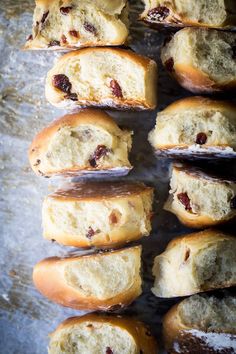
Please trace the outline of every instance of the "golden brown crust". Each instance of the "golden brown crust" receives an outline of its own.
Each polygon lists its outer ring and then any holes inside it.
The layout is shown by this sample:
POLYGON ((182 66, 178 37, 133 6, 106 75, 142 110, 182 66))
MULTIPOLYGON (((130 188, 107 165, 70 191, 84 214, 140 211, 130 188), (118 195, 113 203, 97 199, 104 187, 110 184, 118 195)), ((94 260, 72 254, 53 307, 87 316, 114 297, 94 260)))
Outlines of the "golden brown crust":
MULTIPOLYGON (((90 124, 95 126, 99 126, 113 133, 117 133, 120 129, 112 118, 105 112, 101 110, 97 109, 83 109, 78 112, 73 114, 69 114, 62 117, 54 121, 37 134, 31 144, 28 154, 31 167, 36 174, 40 175, 44 174, 44 171, 39 170, 38 161, 40 161, 42 156, 46 153, 51 140, 58 130, 65 126, 73 128, 85 124, 90 124)), ((89 171, 90 170, 87 166, 81 167, 76 166, 70 169, 65 169, 61 171, 54 172, 46 171, 47 176, 58 174, 63 174, 73 172, 83 171, 85 170, 89 171)), ((99 170, 103 170, 100 167, 99 170)))
POLYGON ((235 114, 235 118, 236 120, 236 104, 232 102, 228 101, 217 100, 206 98, 208 97, 196 96, 191 96, 193 97, 189 97, 178 100, 172 103, 163 110, 162 112, 168 114, 173 113, 177 111, 184 111, 188 109, 203 108, 213 109, 217 109, 221 111, 227 111, 231 112, 235 114))
POLYGON ((236 80, 228 82, 217 83, 207 75, 207 74, 191 65, 175 63, 174 67, 174 71, 170 73, 179 83, 181 86, 190 91, 197 94, 200 93, 213 93, 220 92, 223 90, 230 90, 236 88, 236 80))
POLYGON ((50 335, 51 337, 58 332, 66 328, 70 328, 71 326, 75 326, 84 322, 107 323, 113 326, 116 326, 127 331, 134 338, 135 342, 139 348, 145 354, 158 354, 158 346, 155 338, 151 335, 147 326, 141 322, 135 319, 122 316, 115 316, 103 315, 105 314, 100 315, 93 313, 80 317, 73 317, 66 320, 58 326, 58 328, 50 335))
POLYGON ((126 198, 143 193, 153 193, 153 188, 146 186, 142 183, 125 181, 115 182, 106 181, 108 182, 87 182, 75 183, 67 189, 59 190, 49 196, 49 198, 57 199, 59 201, 93 201, 97 200, 101 201, 104 200, 122 198, 126 198))
POLYGON ((137 64, 141 65, 145 69, 147 69, 152 61, 150 58, 140 55, 130 50, 123 49, 119 48, 105 47, 94 47, 92 48, 83 48, 79 50, 69 52, 64 55, 59 59, 58 63, 65 62, 66 62, 68 58, 72 58, 76 56, 83 55, 87 53, 94 52, 114 53, 126 58, 132 61, 137 64))
MULTIPOLYGON (((132 302, 140 295, 140 285, 137 279, 133 286, 125 291, 109 299, 103 300, 90 296, 82 296, 81 292, 66 283, 64 276, 64 270, 65 266, 77 261, 81 257, 85 257, 96 258, 105 257, 107 253, 99 253, 82 256, 77 256, 64 258, 54 257, 48 258, 41 261, 34 267, 33 276, 33 280, 36 287, 43 295, 53 301, 62 305, 62 306, 69 307, 76 309, 87 310, 112 310, 113 307, 123 307, 130 304, 132 302)), ((129 249, 134 250, 135 248, 137 252, 141 253, 141 246, 137 246, 129 249)), ((117 253, 124 250, 117 250, 115 251, 111 251, 108 253, 117 253)))
POLYGON ((214 240, 221 240, 219 239, 226 240, 232 240, 232 236, 228 234, 222 232, 218 230, 211 228, 213 229, 209 229, 199 232, 192 233, 185 235, 179 236, 175 238, 169 242, 166 248, 166 251, 174 247, 178 244, 182 242, 194 243, 201 247, 202 243, 204 245, 209 240, 213 241, 214 240))

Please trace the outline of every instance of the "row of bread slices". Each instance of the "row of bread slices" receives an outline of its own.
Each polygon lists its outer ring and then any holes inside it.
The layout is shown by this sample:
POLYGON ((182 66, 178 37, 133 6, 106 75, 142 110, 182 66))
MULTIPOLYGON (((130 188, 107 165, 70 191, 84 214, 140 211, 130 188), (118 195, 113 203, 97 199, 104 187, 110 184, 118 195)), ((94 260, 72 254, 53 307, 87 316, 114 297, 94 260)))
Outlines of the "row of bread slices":
MULTIPOLYGON (((120 129, 108 114, 99 110, 85 109, 75 114, 67 115, 59 119, 41 131, 35 138, 31 145, 29 153, 32 168, 38 175, 47 176, 66 174, 71 175, 99 172, 106 172, 123 175, 127 174, 132 167, 129 161, 128 157, 132 144, 132 132, 120 129)), ((185 157, 236 157, 236 108, 234 104, 221 101, 216 101, 199 97, 193 97, 180 100, 172 104, 157 115, 156 127, 149 135, 149 140, 158 154, 185 157)))
MULTIPOLYGON (((141 246, 134 246, 129 248, 80 256, 75 254, 64 258, 49 258, 37 264, 34 270, 33 277, 36 286, 40 292, 50 299, 62 305, 76 309, 91 310, 113 310, 121 308, 131 303, 141 294, 141 246)), ((171 241, 164 252, 155 258, 153 272, 155 282, 152 292, 159 297, 168 297, 185 296, 215 289, 230 287, 236 285, 236 238, 216 230, 206 230, 201 232, 183 236, 171 241)), ((192 296, 170 310, 164 319, 164 336, 166 348, 171 353, 235 353, 236 347, 236 298, 231 296, 226 296, 222 299, 218 299, 212 296, 192 296), (219 348, 214 348, 217 342, 221 344, 219 348)), ((103 352, 102 348, 107 348, 107 353, 138 353, 153 354, 158 352, 155 341, 145 329, 145 326, 133 320, 120 317, 90 315, 85 317, 69 319, 58 328, 52 335, 48 353, 96 353, 92 350, 97 347, 97 353, 103 352)))
MULTIPOLYGON (((116 48, 97 47, 99 48, 86 48, 68 53, 62 56, 47 74, 45 91, 47 100, 53 105, 59 108, 69 108, 93 106, 115 107, 119 109, 155 109, 157 102, 157 64, 152 60, 128 50, 116 48)), ((164 66, 177 80, 183 87, 197 93, 215 92, 236 88, 236 66, 235 51, 236 33, 227 33, 220 31, 189 28, 184 28, 175 34, 163 47, 161 57, 164 66)))
MULTIPOLYGON (((222 298, 218 298, 214 296, 199 295, 195 295, 184 300, 170 309, 163 319, 163 332, 164 344, 168 353, 177 354, 225 353, 232 354, 236 353, 236 300, 234 296, 227 295, 222 298)), ((120 353, 125 354, 158 354, 159 350, 156 342, 145 325, 139 321, 123 316, 90 314, 82 317, 74 317, 66 320, 50 335, 49 354, 75 353, 88 354, 95 354, 99 353, 110 354, 120 353)))
MULTIPOLYGON (((45 198, 43 205, 43 234, 46 239, 54 240, 64 245, 79 247, 115 247, 141 238, 150 234, 152 226, 151 227, 153 192, 153 188, 146 186, 142 183, 134 182, 93 182, 72 183, 45 198)), ((228 222, 235 223, 236 213, 236 181, 213 175, 190 165, 175 164, 172 169, 169 197, 163 208, 175 214, 183 224, 195 228, 210 227, 228 222)))
MULTIPOLYGON (((26 49, 67 49, 84 47, 122 45, 128 41, 129 31, 129 5, 127 0, 118 0, 114 1, 106 0, 58 0, 48 1, 36 0, 36 5, 33 22, 33 32, 29 37, 25 46, 26 49)), ((186 26, 228 29, 236 28, 236 5, 234 0, 229 1, 215 0, 208 1, 204 0, 193 1, 173 0, 144 0, 145 5, 145 9, 140 17, 144 21, 150 24, 165 24, 177 27, 186 26)))
MULTIPOLYGON (((228 28, 236 25, 236 6, 235 1, 224 1, 220 0, 208 1, 145 1, 146 9, 141 17, 145 21, 151 23, 166 23, 180 25, 206 26, 208 29, 198 28, 185 28, 176 33, 163 49, 162 54, 162 61, 169 72, 185 87, 194 92, 212 92, 236 87, 235 41, 236 34, 212 29, 208 27, 228 28)), ((154 108, 156 101, 153 88, 156 67, 154 63, 144 58, 126 51, 108 48, 90 49, 72 53, 63 57, 48 75, 46 90, 48 100, 59 107, 91 104, 100 105, 141 108, 154 108), (62 76, 55 80, 52 75, 62 76)), ((121 0, 113 2, 101 0, 91 1, 87 0, 59 1, 43 1, 37 0, 34 17, 33 32, 26 44, 26 49, 69 49, 73 48, 115 45, 121 45, 126 42, 128 35, 128 4, 126 0, 121 0)))

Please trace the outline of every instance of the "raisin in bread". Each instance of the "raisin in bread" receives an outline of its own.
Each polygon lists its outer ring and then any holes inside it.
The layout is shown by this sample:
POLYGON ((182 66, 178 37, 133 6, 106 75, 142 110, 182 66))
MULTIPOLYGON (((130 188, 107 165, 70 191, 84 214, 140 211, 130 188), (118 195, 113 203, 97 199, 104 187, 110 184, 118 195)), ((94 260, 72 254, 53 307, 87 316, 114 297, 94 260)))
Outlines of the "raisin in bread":
POLYGON ((236 4, 234 0, 200 0, 196 1, 188 0, 168 0, 170 1, 162 0, 142 0, 145 4, 145 9, 141 15, 141 19, 150 24, 163 24, 173 26, 195 26, 217 28, 232 28, 236 26, 236 4))
POLYGON ((43 234, 46 239, 53 239, 62 244, 78 247, 114 247, 149 235, 151 231, 152 203, 153 197, 153 189, 141 183, 119 182, 110 182, 84 182, 73 184, 46 197, 43 204, 43 234))
POLYGON ((236 238, 217 230, 206 230, 201 232, 191 234, 176 238, 169 243, 166 249, 162 254, 157 256, 154 261, 153 272, 155 279, 154 286, 151 291, 157 296, 168 298, 172 297, 185 296, 214 289, 224 288, 236 285, 236 238))
POLYGON ((69 318, 58 326, 56 330, 50 335, 49 354, 60 354, 64 353, 71 354, 75 353, 80 354, 90 354, 94 353, 99 354, 113 354, 117 353, 122 354, 137 354, 141 353, 146 354, 158 354, 158 350, 157 343, 147 327, 141 322, 132 318, 121 316, 117 316, 99 315, 94 313, 79 317, 69 318))
POLYGON ((157 66, 155 62, 148 58, 127 50, 114 48, 86 48, 78 51, 74 51, 64 55, 59 60, 48 73, 46 81, 46 97, 49 102, 59 108, 70 108, 92 106, 114 107, 122 109, 126 108, 141 109, 154 109, 156 106, 156 96, 157 66))
POLYGON ((75 255, 63 258, 54 257, 45 259, 37 264, 34 268, 33 274, 33 278, 35 286, 43 295, 51 300, 64 306, 76 309, 91 310, 110 310, 128 305, 138 297, 141 293, 141 279, 140 275, 141 259, 141 246, 137 246, 115 251, 79 256, 75 255))
POLYGON ((149 141, 158 154, 185 157, 227 157, 229 158, 236 157, 236 105, 225 101, 216 101, 201 97, 188 97, 173 103, 157 115, 156 124, 155 128, 149 133, 149 141))
POLYGON ((175 214, 184 225, 195 228, 202 228, 219 224, 229 221, 235 222, 236 212, 236 181, 232 179, 224 179, 205 172, 199 169, 183 165, 174 165, 172 171, 172 175, 170 183, 170 195, 164 207, 167 210, 175 214))
POLYGON ((64 0, 36 0, 36 7, 34 12, 33 27, 32 35, 29 36, 24 49, 64 49, 80 47, 96 46, 119 45, 124 44, 128 36, 128 4, 126 0, 118 0, 114 1, 104 0, 70 0, 72 1, 64 0))
POLYGON ((162 62, 166 69, 183 87, 195 93, 211 93, 236 88, 236 45, 236 33, 220 31, 209 29, 184 28, 177 32, 172 38, 163 48, 161 54, 162 62))
POLYGON ((164 318, 163 323, 163 331, 165 346, 168 353, 173 354, 234 354, 236 351, 236 298, 226 294, 222 299, 214 296, 202 296, 196 295, 184 300, 170 309, 164 318))
POLYGON ((125 130, 121 130, 112 118, 104 112, 99 110, 87 109, 71 115, 67 115, 55 121, 47 127, 42 130, 34 139, 29 150, 29 158, 31 166, 35 173, 43 176, 62 175, 77 175, 96 172, 105 172, 116 174, 123 175, 128 173, 132 167, 128 159, 128 154, 131 148, 132 142, 132 132, 125 130))

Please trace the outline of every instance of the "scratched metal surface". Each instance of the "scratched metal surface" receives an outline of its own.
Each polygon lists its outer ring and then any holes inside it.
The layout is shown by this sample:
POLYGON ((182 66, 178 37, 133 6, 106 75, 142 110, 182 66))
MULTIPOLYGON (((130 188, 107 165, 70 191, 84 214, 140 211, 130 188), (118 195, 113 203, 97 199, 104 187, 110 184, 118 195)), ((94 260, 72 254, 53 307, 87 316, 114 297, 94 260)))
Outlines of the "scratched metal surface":
MULTIPOLYGON (((42 297, 34 288, 31 278, 33 265, 42 258, 52 255, 64 255, 68 249, 45 241, 41 235, 41 207, 42 199, 52 187, 52 182, 36 177, 30 169, 27 158, 27 149, 35 133, 55 118, 65 113, 52 107, 44 99, 44 81, 46 73, 60 54, 41 52, 22 52, 20 49, 31 29, 32 14, 34 6, 33 0, 0 0, 0 120, 1 124, 0 153, 1 190, 0 203, 1 218, 0 223, 1 234, 0 257, 0 354, 43 354, 47 352, 48 335, 61 321, 70 316, 81 314, 77 311, 63 308, 42 297)), ((186 231, 171 214, 163 211, 162 207, 168 193, 168 176, 169 164, 167 160, 155 158, 147 141, 147 134, 154 125, 157 113, 111 112, 118 122, 133 129, 135 133, 131 159, 135 167, 127 179, 142 180, 156 188, 155 209, 156 215, 151 236, 141 241, 143 245, 143 274, 144 280, 143 295, 124 312, 137 316, 150 325, 160 343, 161 318, 173 302, 155 298, 150 291, 152 283, 151 268, 154 256, 160 253, 171 238, 186 231)), ((163 109, 168 103, 189 94, 168 77, 162 69, 159 58, 160 46, 165 35, 146 28, 137 21, 137 17, 143 7, 139 1, 131 1, 132 37, 131 47, 138 52, 154 58, 159 64, 159 109, 163 109)))

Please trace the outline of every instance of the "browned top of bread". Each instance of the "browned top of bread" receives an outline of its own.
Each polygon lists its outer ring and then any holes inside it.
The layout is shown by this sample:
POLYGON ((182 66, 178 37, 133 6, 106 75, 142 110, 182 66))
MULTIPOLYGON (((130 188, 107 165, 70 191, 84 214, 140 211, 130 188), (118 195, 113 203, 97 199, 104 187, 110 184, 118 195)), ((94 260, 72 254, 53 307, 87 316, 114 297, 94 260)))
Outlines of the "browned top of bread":
POLYGON ((65 61, 70 58, 81 55, 85 55, 88 54, 92 52, 96 52, 111 53, 119 55, 127 59, 132 61, 137 64, 141 65, 145 69, 148 67, 151 62, 153 62, 150 58, 140 55, 130 50, 123 49, 110 47, 94 47, 92 48, 83 48, 79 50, 72 51, 64 55, 59 59, 58 63, 65 61))
POLYGON ((208 242, 213 242, 220 239, 224 240, 228 240, 232 239, 232 236, 228 234, 215 229, 207 229, 207 230, 179 236, 170 241, 166 248, 166 250, 172 249, 174 247, 178 244, 182 242, 187 243, 194 243, 200 248, 201 244, 205 244, 208 242))
POLYGON ((235 115, 235 120, 236 118, 236 104, 232 102, 228 101, 216 100, 200 96, 195 96, 193 97, 189 97, 182 99, 176 101, 169 105, 163 112, 167 113, 171 113, 175 111, 179 111, 188 109, 201 109, 203 105, 204 107, 205 108, 214 109, 218 109, 221 111, 226 111, 224 110, 232 111, 235 115))
POLYGON ((49 335, 52 336, 57 332, 63 329, 68 328, 75 326, 84 322, 108 323, 112 326, 117 326, 123 329, 128 331, 132 336, 140 349, 145 354, 158 354, 158 346, 156 341, 150 332, 148 327, 143 323, 134 318, 130 318, 125 316, 114 316, 102 314, 91 313, 81 317, 73 317, 69 318, 60 324, 54 332, 49 335))
POLYGON ((125 182, 127 181, 113 182, 108 181, 106 182, 87 182, 75 183, 64 189, 57 190, 57 191, 48 197, 61 200, 75 201, 84 200, 88 201, 95 200, 99 200, 128 197, 133 195, 137 195, 143 193, 152 192, 153 188, 145 186, 143 183, 135 182, 125 182))

